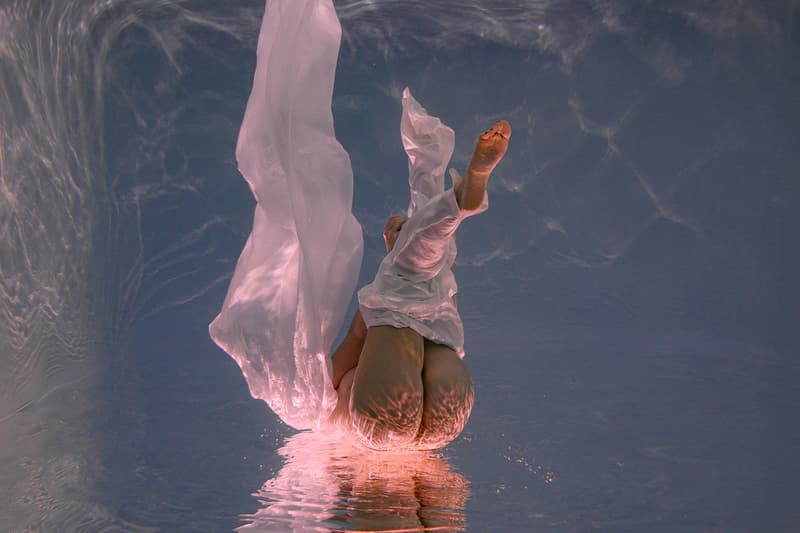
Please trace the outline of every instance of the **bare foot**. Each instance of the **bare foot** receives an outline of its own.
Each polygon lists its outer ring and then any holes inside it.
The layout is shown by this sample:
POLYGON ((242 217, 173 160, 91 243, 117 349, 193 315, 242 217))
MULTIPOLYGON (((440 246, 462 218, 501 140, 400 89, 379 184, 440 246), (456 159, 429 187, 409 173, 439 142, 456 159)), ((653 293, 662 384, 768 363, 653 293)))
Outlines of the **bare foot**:
POLYGON ((383 234, 388 254, 392 250, 401 230, 407 219, 405 216, 399 215, 391 215, 388 219, 384 228, 383 234))
POLYGON ((476 211, 481 205, 489 176, 506 152, 511 134, 511 126, 506 120, 500 120, 480 136, 476 144, 474 153, 469 166, 460 185, 456 190, 456 197, 460 208, 464 211, 476 211))

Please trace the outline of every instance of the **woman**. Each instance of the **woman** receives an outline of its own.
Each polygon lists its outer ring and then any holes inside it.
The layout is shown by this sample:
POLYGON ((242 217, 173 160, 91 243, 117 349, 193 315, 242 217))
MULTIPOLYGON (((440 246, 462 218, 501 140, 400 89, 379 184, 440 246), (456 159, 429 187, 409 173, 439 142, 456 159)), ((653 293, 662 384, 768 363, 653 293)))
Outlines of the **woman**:
POLYGON ((506 152, 511 132, 509 122, 501 121, 482 134, 477 142, 471 162, 463 178, 453 188, 438 194, 408 218, 397 215, 388 218, 384 231, 387 253, 373 282, 359 291, 360 310, 356 313, 345 338, 333 356, 333 384, 338 393, 338 402, 331 419, 337 427, 360 444, 372 449, 387 450, 402 448, 435 449, 446 445, 462 431, 472 409, 474 393, 471 378, 461 359, 463 355, 463 327, 456 308, 454 276, 451 269, 455 256, 450 245, 461 220, 484 210, 484 198, 489 175, 506 152))
POLYGON ((352 212, 353 174, 348 155, 335 136, 331 103, 342 29, 331 0, 269 0, 259 35, 256 70, 236 148, 238 168, 256 198, 252 231, 240 255, 220 313, 209 326, 210 336, 239 364, 252 396, 264 400, 283 422, 297 429, 338 430, 361 445, 380 450, 403 448, 431 449, 445 445, 461 431, 471 411, 473 392, 470 378, 459 357, 463 354, 463 329, 455 303, 456 284, 451 268, 456 255, 454 233, 462 220, 485 209, 487 178, 507 150, 510 126, 502 121, 480 136, 465 178, 455 177, 454 188, 444 191, 444 175, 454 147, 454 131, 427 113, 406 88, 402 101, 401 135, 409 160, 410 204, 407 217, 390 217, 385 234, 388 253, 372 283, 359 291, 360 309, 339 348, 333 351, 358 279, 363 249, 362 229, 352 212))

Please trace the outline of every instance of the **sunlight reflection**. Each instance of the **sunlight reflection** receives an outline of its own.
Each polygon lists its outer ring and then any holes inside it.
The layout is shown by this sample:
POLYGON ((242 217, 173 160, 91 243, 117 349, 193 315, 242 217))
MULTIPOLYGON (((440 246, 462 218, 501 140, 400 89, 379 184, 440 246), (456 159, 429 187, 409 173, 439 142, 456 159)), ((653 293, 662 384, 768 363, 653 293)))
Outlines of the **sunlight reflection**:
POLYGON ((470 495, 469 481, 451 467, 442 456, 429 453, 376 453, 359 450, 330 436, 304 432, 289 437, 278 453, 286 459, 283 468, 255 494, 263 506, 256 514, 245 517, 248 523, 237 530, 242 531, 364 531, 461 531, 466 528, 465 505, 470 495))

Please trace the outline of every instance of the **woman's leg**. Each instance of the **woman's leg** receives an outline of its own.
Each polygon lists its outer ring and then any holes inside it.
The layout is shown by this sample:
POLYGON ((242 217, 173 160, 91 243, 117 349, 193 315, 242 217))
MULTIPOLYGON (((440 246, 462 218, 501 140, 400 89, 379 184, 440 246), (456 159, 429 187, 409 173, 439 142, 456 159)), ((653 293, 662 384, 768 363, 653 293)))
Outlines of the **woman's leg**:
POLYGON ((486 131, 482 133, 478 140, 470 163, 465 173, 464 178, 455 191, 458 198, 458 203, 461 209, 468 212, 478 210, 482 202, 489 176, 506 152, 511 134, 510 124, 506 120, 501 120, 486 131))
MULTIPOLYGON (((381 450, 409 447, 418 434, 423 414, 423 366, 425 354, 425 339, 415 329, 380 325, 374 325, 368 328, 363 348, 358 359, 349 400, 349 413, 351 417, 351 434, 366 447, 381 450)), ((407 283, 418 283, 433 277, 444 267, 449 239, 461 220, 457 207, 446 208, 448 202, 430 201, 407 220, 403 217, 389 217, 384 233, 389 253, 383 263, 404 267, 400 271, 407 283)), ((455 197, 450 197, 448 203, 455 207, 455 197)))
POLYGON ((453 236, 464 217, 480 212, 490 174, 505 154, 511 134, 510 124, 506 121, 500 121, 481 134, 476 144, 472 158, 463 178, 454 188, 455 212, 451 211, 445 203, 431 201, 415 213, 413 217, 405 223, 404 231, 400 232, 391 260, 396 264, 414 275, 413 281, 431 279, 445 266, 446 256, 446 246, 442 246, 453 236))
MULTIPOLYGON (((354 374, 348 402, 349 430, 366 447, 382 450, 412 446, 423 448, 438 448, 450 442, 463 428, 469 416, 473 401, 473 389, 470 377, 457 354, 449 348, 429 342, 413 329, 388 326, 373 326, 369 328, 354 374)), ((447 247, 442 245, 455 231, 462 217, 455 215, 440 218, 434 223, 409 230, 426 217, 422 213, 433 208, 432 201, 408 221, 396 222, 398 232, 396 247, 386 258, 407 268, 411 278, 430 279, 444 266, 447 247), (414 233, 415 239, 407 238, 414 233)), ((470 214, 480 208, 489 174, 505 153, 511 132, 508 122, 500 121, 480 136, 472 160, 463 180, 455 191, 455 201, 462 214, 470 214)), ((340 389, 340 400, 346 395, 340 389)))
POLYGON ((349 401, 349 409, 351 432, 365 447, 380 450, 387 450, 406 447, 412 442, 418 433, 423 414, 423 385, 422 374, 424 355, 424 338, 411 328, 395 328, 391 326, 375 326, 369 328, 362 353, 355 370, 349 401))
POLYGON ((471 377, 461 358, 449 347, 426 340, 425 344, 422 377, 424 393, 422 419, 419 431, 414 441, 414 448, 429 450, 441 448, 453 440, 461 433, 469 418, 474 401, 474 389, 471 377))
POLYGON ((422 369, 418 371, 416 348, 418 334, 409 328, 399 329, 388 326, 378 326, 370 329, 373 333, 370 349, 357 367, 345 375, 338 390, 340 399, 333 416, 334 424, 344 424, 361 443, 369 448, 382 450, 405 447, 427 450, 438 449, 448 444, 460 434, 469 419, 474 402, 474 389, 470 374, 460 357, 449 347, 420 338, 423 342, 422 369), (398 346, 407 346, 395 364, 387 366, 381 353, 395 354, 398 346), (360 381, 356 386, 355 379, 360 372, 360 381))
POLYGON ((360 310, 357 310, 352 320, 344 339, 332 356, 332 379, 334 388, 338 389, 343 378, 348 372, 356 367, 365 342, 367 331, 367 327, 362 317, 360 310))

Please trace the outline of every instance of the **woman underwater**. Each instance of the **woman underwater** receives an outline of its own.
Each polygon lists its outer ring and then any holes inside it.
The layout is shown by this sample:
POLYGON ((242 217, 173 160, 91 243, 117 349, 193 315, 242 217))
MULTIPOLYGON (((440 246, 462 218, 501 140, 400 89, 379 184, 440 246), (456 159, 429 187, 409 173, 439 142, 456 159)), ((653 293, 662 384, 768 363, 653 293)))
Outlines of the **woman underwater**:
POLYGON ((464 334, 455 299, 457 285, 451 268, 456 258, 455 233, 462 220, 487 209, 487 179, 507 150, 512 128, 502 120, 480 135, 467 171, 460 177, 452 169, 453 188, 444 189, 444 175, 454 147, 454 131, 432 116, 405 89, 402 101, 401 135, 409 160, 410 205, 406 216, 390 216, 384 231, 387 252, 373 281, 358 292, 359 309, 338 349, 332 351, 354 293, 363 251, 362 228, 352 213, 353 176, 349 157, 335 137, 331 105, 341 29, 331 0, 268 0, 259 36, 256 70, 236 149, 238 167, 257 200, 253 229, 241 253, 221 311, 209 327, 211 338, 239 364, 253 397, 263 399, 284 422, 295 428, 338 432, 356 444, 373 450, 437 449, 452 441, 463 429, 473 405, 473 384, 462 362, 464 334))
POLYGON ((456 230, 463 219, 484 210, 484 197, 489 176, 507 150, 511 129, 508 122, 501 121, 479 136, 471 162, 464 176, 454 187, 435 196, 409 218, 395 215, 389 218, 384 230, 387 253, 373 282, 359 291, 360 306, 343 341, 333 356, 333 383, 338 392, 338 403, 333 415, 334 424, 346 435, 355 437, 359 443, 371 449, 388 450, 400 448, 437 449, 452 441, 463 429, 471 412, 474 394, 471 378, 462 361, 464 334, 455 299, 456 284, 451 268, 455 259, 453 241, 456 230))

